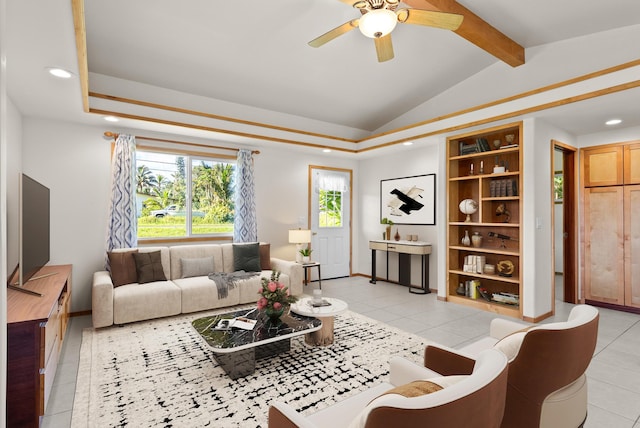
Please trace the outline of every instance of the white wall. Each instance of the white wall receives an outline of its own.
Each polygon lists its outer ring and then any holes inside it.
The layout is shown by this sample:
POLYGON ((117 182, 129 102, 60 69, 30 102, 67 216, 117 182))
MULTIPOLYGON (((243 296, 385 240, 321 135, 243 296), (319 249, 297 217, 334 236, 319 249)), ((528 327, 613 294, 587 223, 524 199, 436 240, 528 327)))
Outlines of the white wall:
MULTIPOLYGON (((102 269, 104 261, 110 173, 110 142, 102 136, 103 128, 35 118, 24 118, 23 171, 51 189, 51 264, 73 264, 72 312, 91 310, 91 284, 93 272, 102 269)), ((261 153, 254 158, 258 217, 258 236, 261 241, 272 242, 272 256, 293 260, 295 256, 295 247, 288 243, 288 228, 297 227, 299 217, 307 218, 307 181, 309 164, 354 169, 355 177, 357 162, 330 156, 312 155, 275 147, 260 149, 261 153)), ((359 215, 354 206, 354 216, 359 215)))
POLYGON ((93 272, 102 269, 104 258, 110 163, 110 145, 102 136, 102 130, 92 127, 42 119, 24 118, 23 143, 23 172, 49 188, 51 201, 50 209, 51 227, 51 264, 73 264, 71 312, 90 310, 91 292, 90 285, 93 272))
MULTIPOLYGON (((8 118, 7 109, 6 58, 6 0, 0 0, 0 278, 7 278, 7 236, 6 220, 7 212, 6 206, 7 190, 7 143, 7 136, 8 118)), ((6 427, 6 378, 7 356, 7 345, 6 334, 1 334, 0 339, 0 428, 6 427)), ((0 290, 0 326, 3 332, 7 332, 6 325, 7 320, 6 311, 7 289, 3 285, 0 290)))
MULTIPOLYGON (((289 260, 295 260, 295 244, 288 244, 288 230, 302 226, 306 227, 309 221, 308 204, 308 189, 309 165, 349 169, 353 170, 354 181, 350 196, 354 197, 358 191, 358 184, 355 178, 358 174, 357 162, 353 160, 343 159, 331 154, 326 155, 286 150, 279 147, 260 149, 260 154, 254 157, 254 163, 256 194, 256 207, 258 214, 258 240, 271 243, 271 250, 272 256, 289 260)), ((359 211, 355 199, 351 215, 353 225, 357 225, 357 218, 359 211)), ((357 237, 354 228, 353 237, 353 250, 357 254, 357 237)))
POLYGON ((554 310, 553 293, 554 282, 552 241, 553 235, 552 220, 553 198, 553 165, 552 161, 553 149, 552 140, 558 140, 570 145, 576 144, 574 136, 541 120, 528 119, 524 121, 524 170, 523 211, 523 261, 521 265, 523 272, 523 316, 533 319, 550 313, 554 310))
POLYGON ((577 139, 578 147, 582 148, 592 146, 616 143, 640 140, 640 127, 633 127, 618 129, 616 127, 612 127, 611 131, 580 136, 577 139))
POLYGON ((10 274, 17 265, 19 261, 19 188, 20 174, 22 170, 22 116, 9 98, 7 116, 8 125, 6 129, 7 135, 7 158, 6 173, 7 193, 6 197, 7 203, 7 268, 10 274))
MULTIPOLYGON (((381 239, 384 226, 380 224, 380 180, 434 173, 436 174, 436 226, 412 225, 393 225, 392 230, 393 235, 397 229, 403 238, 408 234, 418 234, 420 241, 432 242, 433 248, 430 261, 430 288, 440 288, 438 272, 440 261, 440 254, 444 255, 438 237, 438 230, 445 230, 444 217, 440 214, 445 205, 446 198, 444 190, 446 183, 441 161, 441 151, 444 147, 443 138, 433 138, 413 142, 413 146, 399 146, 398 153, 386 155, 360 161, 359 179, 360 187, 357 206, 361 207, 357 231, 359 236, 360 252, 355 262, 358 273, 371 275, 371 253, 368 249, 368 241, 372 239, 381 239)), ((416 255, 412 261, 412 284, 420 285, 420 266, 419 259, 416 255)), ((378 251, 377 260, 377 276, 384 277, 386 272, 386 255, 378 251)), ((397 258, 392 254, 389 264, 389 276, 391 280, 398 280, 397 258)))

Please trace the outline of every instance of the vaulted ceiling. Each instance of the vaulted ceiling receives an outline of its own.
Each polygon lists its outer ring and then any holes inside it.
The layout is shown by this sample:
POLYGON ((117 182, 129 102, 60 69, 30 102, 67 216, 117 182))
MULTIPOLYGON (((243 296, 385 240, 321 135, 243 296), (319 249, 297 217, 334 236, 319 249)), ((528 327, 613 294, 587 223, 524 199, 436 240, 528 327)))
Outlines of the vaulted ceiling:
MULTIPOLYGON (((9 94, 24 114, 57 118, 95 124, 106 114, 120 116, 125 127, 212 138, 237 143, 285 143, 314 146, 348 147, 361 141, 421 122, 537 90, 607 68, 596 64, 571 71, 566 61, 588 61, 579 55, 543 65, 534 60, 556 45, 626 28, 636 34, 640 21, 640 1, 618 0, 585 4, 582 0, 551 1, 491 0, 406 0, 398 6, 463 14, 463 24, 456 32, 407 24, 398 25, 392 34, 395 59, 378 63, 373 41, 353 30, 317 49, 306 43, 331 29, 360 16, 349 0, 255 0, 230 2, 218 0, 113 0, 109 1, 51 0, 33 8, 27 1, 7 0, 9 94), (494 87, 476 89, 476 97, 457 96, 451 106, 429 107, 429 103, 472 80, 489 81, 487 74, 502 76, 494 87), (75 71, 76 79, 71 82, 51 82, 41 71, 46 67, 56 65, 75 71), (526 83, 522 76, 539 76, 526 83)), ((601 117, 626 115, 625 126, 640 125, 638 86, 640 49, 623 54, 619 63, 634 76, 626 79, 626 90, 607 91, 571 105, 553 104, 534 113, 578 135, 601 131, 601 117)), ((629 48, 612 46, 611 50, 629 48)))

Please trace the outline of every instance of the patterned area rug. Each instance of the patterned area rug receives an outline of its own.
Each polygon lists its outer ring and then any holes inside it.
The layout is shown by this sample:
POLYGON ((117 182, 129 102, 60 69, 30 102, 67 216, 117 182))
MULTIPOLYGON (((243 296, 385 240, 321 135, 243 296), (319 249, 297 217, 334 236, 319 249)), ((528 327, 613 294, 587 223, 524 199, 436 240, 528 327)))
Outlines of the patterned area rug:
POLYGON ((207 347, 190 325, 192 319, 226 311, 212 311, 95 330, 87 328, 83 333, 72 421, 72 427, 267 427, 269 402, 276 400, 288 403, 304 414, 309 414, 386 379, 388 372, 388 359, 396 354, 416 362, 421 362, 426 340, 349 311, 335 318, 335 342, 329 347, 311 347, 305 344, 302 336, 291 339, 291 351, 275 357, 258 361, 253 375, 233 381, 220 368, 207 347))

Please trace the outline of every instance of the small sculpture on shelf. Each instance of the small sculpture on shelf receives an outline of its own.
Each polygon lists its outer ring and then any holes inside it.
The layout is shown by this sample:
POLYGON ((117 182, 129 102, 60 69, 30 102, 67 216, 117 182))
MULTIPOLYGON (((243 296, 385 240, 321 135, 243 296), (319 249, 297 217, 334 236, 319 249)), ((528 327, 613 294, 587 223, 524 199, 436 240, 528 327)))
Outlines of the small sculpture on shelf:
POLYGON ((499 217, 504 216, 504 222, 507 223, 509 222, 511 218, 511 214, 509 210, 506 208, 506 204, 502 203, 497 206, 496 211, 496 216, 499 217))
POLYGON ((501 240, 501 243, 500 248, 506 249, 506 246, 505 241, 508 240, 512 240, 517 241, 517 238, 514 238, 508 235, 504 235, 499 233, 492 232, 488 232, 488 236, 493 237, 495 237, 501 240))
POLYGON ((460 211, 464 214, 466 214, 466 217, 465 222, 471 222, 471 215, 477 212, 478 208, 478 204, 475 200, 471 199, 464 199, 464 200, 460 202, 459 207, 460 211))

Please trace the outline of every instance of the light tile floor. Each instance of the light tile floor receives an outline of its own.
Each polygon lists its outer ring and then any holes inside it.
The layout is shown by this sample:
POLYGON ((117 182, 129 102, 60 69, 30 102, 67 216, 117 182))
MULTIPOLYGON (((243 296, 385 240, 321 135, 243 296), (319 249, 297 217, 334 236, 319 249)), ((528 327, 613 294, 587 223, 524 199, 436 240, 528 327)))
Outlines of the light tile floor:
MULTIPOLYGON (((409 293, 406 287, 379 281, 373 286, 364 276, 322 281, 323 295, 339 298, 348 302, 351 310, 444 345, 458 347, 487 335, 489 323, 496 315, 479 310, 437 300, 436 294, 418 295, 409 293)), ((633 314, 600 308, 599 332, 596 352, 587 373, 589 380, 589 414, 585 427, 590 428, 640 428, 640 315, 633 314)), ((72 318, 64 345, 51 397, 46 410, 43 427, 69 428, 77 373, 82 330, 91 326, 90 316, 72 318)), ((556 315, 543 322, 564 321, 573 305, 556 301, 556 315)), ((306 286, 306 293, 317 286, 317 282, 306 286)))

